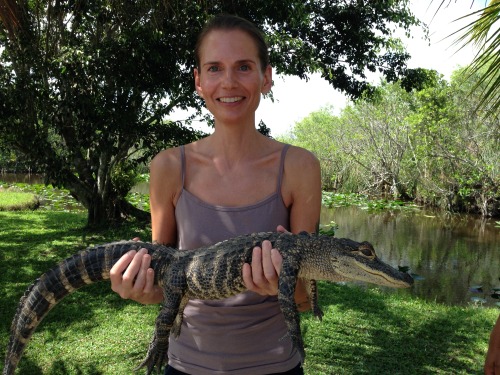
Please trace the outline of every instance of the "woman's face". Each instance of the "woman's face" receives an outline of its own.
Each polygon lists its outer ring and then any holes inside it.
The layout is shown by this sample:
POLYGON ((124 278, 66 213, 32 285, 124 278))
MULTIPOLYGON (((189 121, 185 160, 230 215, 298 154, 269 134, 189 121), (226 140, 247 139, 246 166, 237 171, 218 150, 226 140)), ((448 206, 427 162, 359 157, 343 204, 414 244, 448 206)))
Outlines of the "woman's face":
POLYGON ((194 71, 196 91, 205 101, 207 109, 214 115, 216 123, 243 123, 248 121, 255 122, 255 112, 259 104, 261 95, 269 92, 272 85, 272 78, 271 67, 267 66, 263 71, 261 66, 256 45, 253 39, 245 31, 237 30, 214 30, 207 34, 200 47, 200 67, 194 71))

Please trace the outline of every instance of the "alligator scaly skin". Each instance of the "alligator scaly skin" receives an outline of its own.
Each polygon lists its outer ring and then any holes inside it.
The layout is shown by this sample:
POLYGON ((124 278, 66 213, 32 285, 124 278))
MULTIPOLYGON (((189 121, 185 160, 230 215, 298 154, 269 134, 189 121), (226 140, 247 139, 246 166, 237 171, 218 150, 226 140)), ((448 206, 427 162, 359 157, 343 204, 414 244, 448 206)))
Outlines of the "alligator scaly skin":
POLYGON ((300 319, 294 300, 295 288, 298 278, 304 279, 309 293, 313 313, 321 319, 322 313, 317 302, 315 280, 343 281, 358 280, 393 287, 408 287, 414 282, 408 274, 398 271, 379 260, 370 243, 304 233, 296 234, 268 232, 236 237, 211 246, 189 251, 179 251, 173 248, 145 242, 125 241, 105 244, 88 249, 65 260, 44 274, 29 287, 20 301, 11 326, 11 334, 7 349, 3 375, 13 375, 24 350, 36 328, 49 311, 67 295, 86 285, 108 279, 110 270, 116 261, 128 251, 146 248, 152 257, 151 266, 155 272, 155 281, 164 291, 163 306, 156 320, 154 333, 146 357, 138 368, 145 367, 148 375, 155 369, 159 371, 167 361, 168 341, 171 331, 176 337, 180 332, 183 310, 188 299, 222 299, 246 290, 242 277, 243 263, 251 263, 253 248, 268 239, 279 250, 283 258, 283 265, 279 277, 278 300, 293 344, 304 358, 304 347, 300 329, 300 319))

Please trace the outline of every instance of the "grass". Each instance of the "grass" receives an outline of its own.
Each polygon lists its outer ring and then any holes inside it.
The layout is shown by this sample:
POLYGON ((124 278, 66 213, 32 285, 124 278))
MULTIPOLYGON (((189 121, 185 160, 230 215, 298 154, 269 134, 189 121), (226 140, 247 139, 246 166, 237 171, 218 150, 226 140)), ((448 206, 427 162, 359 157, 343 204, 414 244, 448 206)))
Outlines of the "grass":
MULTIPOLYGON (((305 365, 306 375, 357 374, 481 374, 489 333, 498 315, 498 309, 451 307, 419 300, 402 293, 389 294, 382 290, 359 286, 320 283, 320 301, 326 315, 320 323, 307 313, 301 316, 307 355, 305 365)), ((71 295, 53 309, 34 334, 20 363, 19 374, 84 375, 129 374, 145 355, 159 307, 142 305, 121 299, 110 290, 109 283, 103 282, 86 287, 71 295)), ((0 352, 4 351, 8 341, 10 323, 19 299, 28 285, 60 260, 90 245, 135 236, 150 239, 150 230, 134 223, 97 232, 88 232, 84 227, 86 219, 86 212, 26 211, 22 212, 0 212, 0 283, 2 290, 0 297, 0 352)))
POLYGON ((336 285, 321 283, 319 291, 321 300, 326 313, 321 324, 308 315, 303 320, 303 327, 307 348, 306 373, 312 375, 349 374, 425 374, 481 374, 489 333, 499 312, 494 309, 452 307, 426 302, 398 294, 388 294, 382 290, 357 286, 336 285))
POLYGON ((37 208, 39 204, 39 201, 36 195, 30 193, 18 191, 12 191, 8 190, 0 189, 0 211, 4 211, 8 210, 12 211, 17 210, 31 210, 37 208))

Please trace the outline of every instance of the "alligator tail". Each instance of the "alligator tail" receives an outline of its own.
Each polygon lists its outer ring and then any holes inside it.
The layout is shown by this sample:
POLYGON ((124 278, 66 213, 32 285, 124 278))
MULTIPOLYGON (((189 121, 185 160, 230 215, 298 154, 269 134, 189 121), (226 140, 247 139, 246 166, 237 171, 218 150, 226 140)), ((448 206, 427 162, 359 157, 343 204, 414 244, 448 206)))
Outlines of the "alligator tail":
POLYGON ((122 241, 102 245, 85 250, 66 259, 44 274, 31 285, 27 289, 19 304, 11 326, 10 338, 7 348, 3 375, 13 375, 24 350, 28 343, 32 334, 43 319, 53 307, 61 301, 64 297, 82 287, 96 282, 109 279, 110 269, 119 258, 130 250, 147 246, 150 253, 154 251, 149 244, 130 241, 122 241))

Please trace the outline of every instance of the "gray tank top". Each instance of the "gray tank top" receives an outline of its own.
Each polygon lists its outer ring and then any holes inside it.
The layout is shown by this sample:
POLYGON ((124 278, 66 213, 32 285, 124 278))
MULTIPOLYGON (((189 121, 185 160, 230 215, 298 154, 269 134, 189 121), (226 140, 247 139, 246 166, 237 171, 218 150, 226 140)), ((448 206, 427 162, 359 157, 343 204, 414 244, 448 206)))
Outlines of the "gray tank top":
MULTIPOLYGON (((169 350, 169 365, 181 371, 195 375, 230 374, 235 375, 252 375, 276 373, 287 371, 295 367, 300 361, 300 356, 286 336, 287 330, 276 296, 262 296, 253 292, 248 291, 226 299, 213 301, 199 300, 190 300, 186 307, 180 336, 176 339, 171 336, 169 350)), ((181 251, 208 245, 239 235, 262 231, 275 231, 279 224, 289 228, 289 211, 282 200, 281 187, 285 155, 289 146, 285 145, 282 151, 275 193, 261 201, 251 205, 239 207, 214 206, 201 200, 183 188, 175 209, 178 235, 178 246, 181 251)), ((184 186, 186 166, 185 149, 181 146, 182 180, 184 186)))

